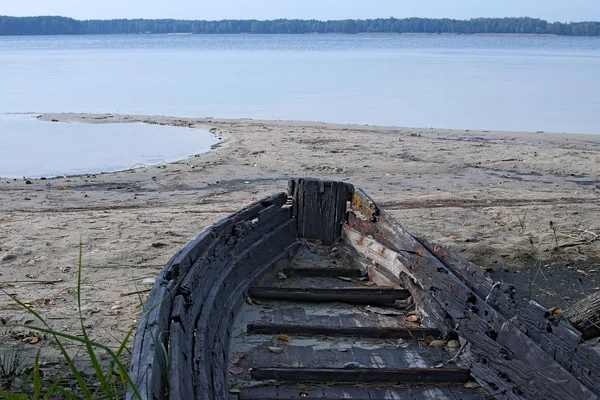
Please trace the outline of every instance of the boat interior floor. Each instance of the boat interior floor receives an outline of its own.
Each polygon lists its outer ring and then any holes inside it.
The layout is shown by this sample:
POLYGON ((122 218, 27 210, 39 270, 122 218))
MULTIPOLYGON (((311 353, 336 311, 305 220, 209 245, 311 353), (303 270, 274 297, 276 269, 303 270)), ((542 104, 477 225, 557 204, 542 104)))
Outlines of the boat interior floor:
POLYGON ((245 303, 235 318, 229 352, 228 374, 230 399, 242 400, 291 399, 480 399, 486 397, 471 379, 469 370, 455 365, 452 359, 459 350, 460 342, 443 337, 435 327, 423 327, 410 319, 412 302, 409 292, 401 288, 376 286, 370 279, 366 270, 345 265, 341 242, 330 247, 304 240, 299 250, 287 266, 270 271, 253 283, 245 303))

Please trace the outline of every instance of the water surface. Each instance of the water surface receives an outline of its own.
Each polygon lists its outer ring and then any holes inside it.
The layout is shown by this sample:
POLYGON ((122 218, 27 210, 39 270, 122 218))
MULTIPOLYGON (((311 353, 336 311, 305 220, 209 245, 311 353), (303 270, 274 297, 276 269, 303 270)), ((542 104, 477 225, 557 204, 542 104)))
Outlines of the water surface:
POLYGON ((0 37, 0 112, 113 112, 205 117, 236 117, 327 121, 331 122, 425 127, 600 133, 600 78, 600 38, 591 37, 438 35, 111 35, 107 36, 74 36, 0 37))
POLYGON ((113 123, 99 124, 52 122, 41 121, 30 115, 14 115, 0 114, 0 177, 29 178, 106 172, 138 167, 183 159, 193 154, 207 151, 218 140, 207 131, 198 129, 135 123, 113 123))

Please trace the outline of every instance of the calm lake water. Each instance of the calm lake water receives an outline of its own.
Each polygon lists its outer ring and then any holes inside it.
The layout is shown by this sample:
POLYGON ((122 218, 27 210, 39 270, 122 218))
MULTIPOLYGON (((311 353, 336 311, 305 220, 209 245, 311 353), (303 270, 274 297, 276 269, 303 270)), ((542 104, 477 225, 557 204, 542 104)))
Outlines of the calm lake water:
POLYGON ((108 172, 184 159, 195 153, 206 152, 218 140, 206 130, 136 123, 96 124, 53 122, 40 121, 30 115, 0 115, 0 177, 22 178, 47 177, 62 175, 108 172))
MULTIPOLYGON (((410 35, 116 35, 112 36, 72 36, 0 37, 0 112, 110 112, 202 117, 219 117, 312 120, 329 122, 467 129, 489 129, 586 133, 600 133, 600 38, 531 36, 410 35)), ((1 135, 5 136, 6 125, 0 125, 1 135)))

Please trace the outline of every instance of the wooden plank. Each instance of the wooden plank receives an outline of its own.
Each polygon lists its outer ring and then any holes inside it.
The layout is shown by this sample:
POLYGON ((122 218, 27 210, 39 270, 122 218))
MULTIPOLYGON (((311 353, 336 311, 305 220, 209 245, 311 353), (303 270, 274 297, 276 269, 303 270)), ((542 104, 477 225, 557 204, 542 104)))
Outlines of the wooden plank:
MULTIPOLYGON (((164 398, 165 386, 161 373, 158 368, 155 345, 160 343, 166 346, 169 336, 170 306, 171 302, 169 297, 177 294, 175 290, 169 291, 165 290, 167 285, 176 288, 171 283, 179 283, 206 250, 207 245, 214 242, 217 238, 229 235, 235 225, 242 221, 262 216, 268 216, 265 211, 274 212, 273 206, 279 208, 287 202, 287 194, 279 193, 250 205, 209 227, 191 240, 173 256, 159 274, 155 284, 147 300, 135 335, 130 372, 130 376, 141 391, 151 398, 164 398)), ((127 398, 133 398, 133 392, 128 389, 127 398)))
MULTIPOLYGON (((266 396, 256 395, 240 394, 239 400, 300 400, 298 399, 307 400, 322 400, 325 398, 321 396, 318 397, 304 396, 297 395, 299 396, 266 396)), ((360 397, 362 398, 353 397, 352 400, 380 400, 378 399, 384 400, 384 397, 379 398, 367 397, 360 397)), ((296 391, 299 393, 303 392, 300 388, 296 391)))
POLYGON ((250 296, 258 298, 310 302, 343 302, 357 304, 392 304, 397 300, 404 300, 411 296, 409 291, 403 289, 383 288, 291 288, 269 287, 252 287, 249 291, 250 296))
MULTIPOLYGON (((485 269, 467 260, 455 253, 446 250, 441 246, 421 238, 412 235, 403 229, 403 234, 409 235, 415 239, 458 277, 472 290, 480 297, 484 299, 505 317, 510 318, 516 314, 515 290, 514 286, 500 282, 495 282, 490 278, 485 269)), ((357 189, 356 194, 353 198, 353 204, 361 214, 365 214, 378 223, 374 223, 370 220, 366 221, 361 220, 351 213, 348 218, 349 225, 364 235, 370 235, 378 241, 395 252, 408 251, 414 251, 409 248, 405 249, 400 245, 393 227, 398 223, 384 210, 379 209, 373 200, 361 190, 357 189)))
POLYGON ((505 317, 510 318, 516 315, 517 308, 515 299, 516 295, 515 286, 498 281, 493 281, 489 276, 484 268, 465 259, 456 253, 448 251, 441 246, 416 236, 415 238, 448 268, 454 273, 472 290, 480 297, 484 299, 505 317))
POLYGON ((326 181, 300 178, 290 185, 292 191, 294 215, 297 220, 299 237, 316 240, 320 240, 326 245, 331 245, 340 237, 342 226, 345 221, 347 203, 353 190, 353 186, 342 182, 326 181))
POLYGON ((487 398, 479 388, 475 390, 462 387, 462 385, 453 383, 441 384, 413 384, 400 385, 394 384, 383 384, 367 385, 363 388, 349 385, 340 385, 324 387, 318 387, 308 384, 283 386, 278 384, 277 389, 273 386, 260 387, 249 389, 243 389, 239 395, 239 400, 274 400, 307 399, 311 400, 336 399, 369 400, 449 400, 473 400, 487 398))
POLYGON ((361 244, 362 238, 368 235, 372 236, 374 239, 366 242, 361 248, 359 253, 371 261, 369 268, 370 275, 377 270, 377 266, 380 266, 391 273, 394 278, 404 274, 414 279, 412 272, 398 259, 400 252, 413 252, 413 250, 396 249, 391 247, 389 243, 379 241, 380 237, 374 231, 373 224, 369 222, 360 222, 353 213, 350 213, 347 225, 355 229, 351 230, 344 229, 344 236, 349 238, 348 243, 353 244, 355 242, 361 244))
POLYGON ((447 382, 466 383, 470 378, 470 370, 462 368, 400 368, 396 369, 388 368, 358 368, 354 369, 336 368, 254 368, 251 372, 252 378, 258 380, 275 380, 293 382, 351 382, 355 383, 392 382, 442 383, 447 382))
POLYGON ((437 303, 429 293, 418 288, 411 271, 402 264, 399 259, 399 253, 373 239, 369 239, 354 229, 344 229, 343 237, 346 244, 338 247, 343 250, 346 246, 350 248, 346 253, 347 259, 354 263, 367 264, 369 268, 369 277, 376 282, 385 281, 395 284, 399 284, 410 292, 414 303, 418 305, 421 320, 424 325, 434 326, 441 330, 445 337, 450 331, 451 321, 446 317, 447 313, 437 303))
POLYGON ((213 331, 215 343, 213 347, 212 363, 213 367, 212 375, 213 385, 213 391, 216 398, 220 398, 225 397, 228 391, 227 367, 228 365, 229 341, 231 337, 232 324, 234 319, 235 314, 239 309, 246 298, 245 294, 250 284, 268 269, 276 269, 288 264, 300 246, 299 242, 295 242, 259 268, 251 268, 246 277, 232 292, 225 306, 220 309, 220 314, 217 318, 218 322, 213 331))
POLYGON ((291 267, 281 270, 288 277, 339 277, 358 278, 363 276, 361 269, 356 268, 339 268, 317 267, 291 267))
MULTIPOLYGON (((457 326, 459 334, 470 342, 474 354, 472 372, 482 386, 490 392, 514 393, 515 397, 559 399, 568 398, 596 398, 593 394, 572 375, 525 335, 517 329, 499 312, 465 285, 458 277, 383 210, 376 209, 371 211, 371 219, 364 224, 378 224, 374 230, 387 235, 386 241, 394 243, 399 251, 398 258, 405 268, 410 271, 417 286, 431 297, 442 307, 457 326)), ((362 241, 351 242, 358 250, 365 247, 364 241, 368 242, 375 239, 362 236, 362 241)), ((363 205, 369 201, 358 190, 354 197, 361 197, 356 203, 363 205)), ((352 229, 348 225, 345 229, 352 229)))
POLYGON ((398 338, 418 340, 424 340, 428 335, 437 338, 442 336, 441 332, 437 329, 432 328, 412 327, 374 327, 370 326, 358 327, 339 327, 289 324, 249 324, 247 327, 247 333, 252 334, 284 334, 307 335, 346 336, 354 336, 366 338, 398 338))
POLYGON ((583 341, 580 332, 573 328, 562 315, 554 315, 534 301, 530 301, 529 306, 519 311, 518 322, 522 330, 541 347, 553 356, 553 358, 570 371, 570 373, 577 377, 588 387, 596 393, 600 393, 600 355, 597 349, 583 341))
POLYGON ((213 352, 218 335, 229 336, 228 327, 214 328, 218 327, 224 312, 230 313, 234 311, 226 309, 231 302, 231 297, 245 298, 245 293, 237 291, 239 285, 249 281, 249 277, 268 268, 272 259, 280 255, 285 255, 289 247, 294 244, 296 237, 296 222, 290 219, 287 223, 270 232, 244 251, 227 260, 224 266, 217 268, 209 264, 204 267, 218 271, 214 278, 210 280, 210 285, 200 285, 199 289, 207 292, 203 297, 195 299, 195 304, 200 303, 199 312, 194 322, 196 328, 191 330, 195 334, 189 339, 194 340, 194 386, 195 398, 211 399, 220 397, 221 393, 215 394, 214 389, 222 386, 225 375, 223 364, 227 362, 224 353, 226 346, 223 342, 223 353, 216 356, 213 352))
POLYGON ((169 376, 169 380, 172 384, 169 387, 169 398, 174 399, 178 399, 193 398, 194 396, 192 381, 191 364, 192 349, 191 342, 186 336, 184 328, 180 323, 176 322, 170 325, 169 359, 168 364, 163 366, 166 370, 169 376))
MULTIPOLYGON (((531 303, 526 309, 519 312, 518 319, 524 332, 557 362, 595 393, 600 394, 600 359, 597 352, 582 345, 582 338, 566 321, 550 323, 544 316, 549 317, 548 313, 535 303, 531 303)), ((491 305, 505 317, 510 318, 516 314, 515 295, 514 287, 500 282, 495 282, 490 279, 483 268, 467 261, 458 255, 444 250, 439 246, 422 239, 415 238, 449 269, 454 273, 472 290, 487 303, 491 305)), ((376 233, 378 240, 388 240, 392 237, 396 237, 393 226, 400 226, 384 211, 377 211, 378 223, 370 226, 377 225, 379 231, 376 233)), ((554 318, 550 316, 551 320, 565 319, 565 316, 554 318)), ((373 234, 373 228, 368 228, 369 233, 373 234)))

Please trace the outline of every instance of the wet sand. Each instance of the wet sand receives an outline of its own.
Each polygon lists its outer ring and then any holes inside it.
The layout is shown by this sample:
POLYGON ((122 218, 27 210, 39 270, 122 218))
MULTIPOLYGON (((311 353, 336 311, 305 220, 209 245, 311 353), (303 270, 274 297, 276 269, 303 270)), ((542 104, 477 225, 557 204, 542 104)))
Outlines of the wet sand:
MULTIPOLYGON (((93 338, 115 347, 139 317, 148 283, 143 280, 153 278, 176 250, 207 226, 255 200, 286 188, 288 178, 305 176, 346 181, 363 188, 409 230, 461 253, 464 257, 493 269, 492 277, 515 283, 523 300, 527 295, 530 266, 535 266, 533 297, 548 306, 564 306, 599 287, 600 253, 600 197, 600 135, 468 131, 344 125, 308 122, 174 118, 120 115, 98 120, 103 115, 53 114, 42 118, 92 123, 109 123, 139 121, 210 129, 222 139, 222 143, 206 153, 173 163, 112 173, 39 180, 0 179, 0 281, 4 290, 35 306, 53 327, 74 334, 80 331, 76 310, 77 267, 80 239, 83 243, 82 300, 86 327, 93 338)), ((26 323, 32 319, 2 295, 0 302, 0 320, 8 324, 26 323)), ((11 328, 0 336, 0 343, 12 346, 28 336, 20 329, 11 328)))

